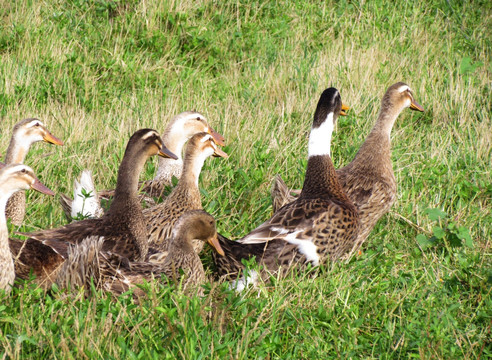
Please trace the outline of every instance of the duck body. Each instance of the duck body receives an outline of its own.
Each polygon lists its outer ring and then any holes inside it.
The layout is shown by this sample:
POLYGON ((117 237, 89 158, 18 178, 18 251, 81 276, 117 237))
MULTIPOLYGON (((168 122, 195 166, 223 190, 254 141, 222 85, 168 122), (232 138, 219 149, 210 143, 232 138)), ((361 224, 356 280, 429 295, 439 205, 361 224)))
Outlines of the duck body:
MULTIPOLYGON (((191 243, 191 239, 198 239, 209 243, 220 252, 223 253, 218 243, 215 222, 212 216, 201 210, 195 210, 184 213, 177 222, 172 235, 169 254, 162 263, 157 263, 142 261, 129 261, 126 257, 102 250, 102 242, 91 239, 86 239, 81 243, 69 249, 69 257, 58 276, 57 283, 62 286, 75 285, 90 288, 91 277, 95 277, 97 286, 118 295, 144 282, 165 276, 167 280, 182 284, 184 289, 202 284, 205 280, 205 274, 203 266, 191 243)), ((135 289, 136 295, 140 293, 139 289, 135 289)))
MULTIPOLYGON (((412 91, 407 84, 400 82, 389 87, 382 99, 380 112, 376 123, 351 163, 344 167, 336 170, 340 185, 358 209, 360 220, 360 230, 353 247, 345 257, 349 258, 356 252, 365 241, 380 218, 389 211, 396 200, 397 192, 397 185, 391 159, 391 143, 390 136, 392 128, 398 116, 402 110, 408 107, 413 110, 423 111, 423 107, 415 101, 412 91)), ((279 194, 273 201, 278 206, 292 201, 296 198, 291 195, 287 187, 280 177, 276 177, 272 193, 279 194)))
POLYGON ((151 129, 143 129, 136 132, 130 139, 118 173, 117 188, 114 199, 107 214, 98 219, 88 219, 72 223, 63 227, 26 234, 30 238, 24 242, 17 240, 11 239, 11 249, 17 259, 16 266, 16 272, 19 277, 23 278, 32 271, 37 275, 37 282, 48 285, 53 281, 60 266, 68 256, 69 244, 77 244, 89 236, 105 237, 101 248, 105 251, 110 251, 133 260, 140 260, 146 257, 148 249, 145 223, 137 193, 138 177, 148 157, 157 154, 173 156, 162 144, 162 141, 156 131, 151 129))
POLYGON ((238 241, 232 241, 219 236, 219 242, 226 256, 220 257, 214 254, 214 259, 220 275, 236 275, 243 267, 241 260, 255 256, 258 263, 265 266, 269 271, 286 270, 295 265, 305 265, 309 263, 316 267, 329 259, 336 260, 350 249, 356 238, 359 224, 358 213, 355 207, 340 187, 330 156, 330 148, 331 136, 336 119, 342 108, 340 94, 336 89, 331 88, 324 91, 320 98, 315 114, 309 141, 309 156, 305 179, 301 194, 297 200, 282 207, 267 221, 238 241))
MULTIPOLYGON (((36 142, 42 141, 56 145, 63 145, 62 141, 50 133, 49 131, 39 119, 33 118, 28 118, 16 124, 14 127, 11 139, 6 153, 5 164, 23 164, 31 146, 36 142)), ((21 225, 25 216, 26 199, 24 191, 18 191, 11 196, 7 203, 5 212, 7 217, 14 225, 19 226, 21 225)))

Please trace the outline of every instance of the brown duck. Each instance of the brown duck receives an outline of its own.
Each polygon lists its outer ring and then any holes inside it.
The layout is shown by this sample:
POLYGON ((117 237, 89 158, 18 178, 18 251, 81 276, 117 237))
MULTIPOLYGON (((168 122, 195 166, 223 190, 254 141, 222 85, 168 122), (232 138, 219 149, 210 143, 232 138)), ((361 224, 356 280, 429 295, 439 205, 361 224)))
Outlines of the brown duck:
MULTIPOLYGON (((360 230, 356 241, 347 258, 353 255, 365 241, 379 219, 389 211, 396 199, 397 187, 391 160, 391 143, 390 136, 393 125, 401 111, 408 107, 412 110, 424 112, 423 107, 415 101, 413 93, 407 84, 399 82, 388 88, 381 102, 381 109, 376 123, 351 163, 337 171, 339 181, 344 190, 359 210, 360 222, 360 230)), ((280 177, 276 176, 272 192, 274 210, 296 199, 280 177)))
MULTIPOLYGON (((169 242, 176 222, 185 211, 202 209, 200 194, 198 183, 200 173, 206 159, 211 156, 222 157, 226 158, 229 156, 215 143, 215 139, 210 134, 202 132, 194 135, 188 142, 185 153, 183 167, 182 175, 177 185, 162 203, 150 208, 144 209, 143 212, 147 225, 149 242, 152 252, 157 252, 156 256, 152 256, 153 260, 157 261, 167 254, 169 242)), ((203 241, 192 241, 198 254, 203 247, 203 241)))
POLYGON ((138 178, 146 161, 150 156, 158 154, 162 156, 177 157, 164 146, 161 139, 156 130, 148 129, 143 129, 136 132, 129 140, 118 174, 115 196, 108 213, 99 219, 89 219, 75 222, 63 227, 26 234, 31 238, 25 241, 11 240, 10 244, 12 252, 16 261, 16 275, 21 278, 26 278, 32 270, 37 277, 37 283, 48 285, 53 281, 56 271, 67 256, 69 243, 75 244, 90 236, 104 236, 103 251, 110 251, 133 260, 141 260, 146 257, 148 249, 146 227, 137 193, 138 187, 138 178))
MULTIPOLYGON (((81 243, 70 248, 68 259, 64 264, 58 275, 57 282, 61 287, 74 286, 84 286, 90 290, 92 280, 98 287, 118 295, 134 287, 136 295, 141 295, 141 291, 135 286, 165 275, 167 279, 182 285, 183 289, 201 285, 206 280, 204 269, 200 259, 193 248, 192 241, 197 240, 208 243, 220 254, 224 255, 217 238, 215 219, 203 210, 193 210, 184 213, 175 224, 170 241, 169 254, 162 263, 142 262, 133 262, 124 257, 100 250, 104 241, 90 237, 81 243)), ((198 293, 202 293, 202 289, 198 289, 198 293)))
POLYGON ((9 292, 14 282, 15 277, 14 264, 11 253, 9 248, 7 223, 5 213, 6 204, 10 196, 18 191, 23 190, 33 189, 49 195, 55 195, 52 191, 39 182, 32 169, 25 165, 19 164, 6 165, 0 162, 0 290, 2 289, 9 292))
MULTIPOLYGON (((5 164, 23 164, 31 145, 37 142, 42 141, 56 145, 63 145, 62 141, 50 133, 49 131, 39 119, 33 118, 28 118, 18 123, 14 126, 12 135, 5 159, 5 164)), ((11 196, 7 204, 5 213, 7 217, 14 225, 19 226, 22 224, 25 214, 26 199, 24 191, 19 191, 11 196)))
POLYGON ((315 112, 308 145, 308 163, 302 192, 297 200, 281 208, 267 221, 238 241, 232 241, 220 236, 219 241, 226 256, 212 255, 220 275, 236 275, 243 267, 241 260, 255 256, 258 263, 265 266, 268 270, 274 272, 281 268, 285 270, 295 264, 300 265, 310 263, 314 266, 325 263, 328 259, 336 260, 349 251, 353 246, 357 235, 359 223, 357 210, 340 186, 330 156, 331 135, 337 118, 342 111, 342 103, 340 94, 336 88, 329 88, 322 93, 315 112))

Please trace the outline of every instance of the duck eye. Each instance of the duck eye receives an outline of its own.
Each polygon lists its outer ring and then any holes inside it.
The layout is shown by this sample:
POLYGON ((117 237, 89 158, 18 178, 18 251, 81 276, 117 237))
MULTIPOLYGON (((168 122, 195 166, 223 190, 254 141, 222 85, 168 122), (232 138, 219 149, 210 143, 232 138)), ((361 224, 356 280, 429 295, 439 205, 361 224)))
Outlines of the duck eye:
POLYGON ((20 172, 22 173, 26 173, 26 169, 21 169, 20 172))

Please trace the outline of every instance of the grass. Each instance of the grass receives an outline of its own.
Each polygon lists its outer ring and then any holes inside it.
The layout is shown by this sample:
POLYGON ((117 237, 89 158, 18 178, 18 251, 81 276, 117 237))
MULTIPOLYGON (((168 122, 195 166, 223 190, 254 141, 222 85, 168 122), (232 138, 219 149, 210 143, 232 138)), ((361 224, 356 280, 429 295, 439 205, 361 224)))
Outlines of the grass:
MULTIPOLYGON (((71 193, 72 179, 85 167, 93 169, 99 189, 114 186, 117 168, 129 136, 140 127, 152 127, 162 132, 172 115, 193 108, 205 114, 213 126, 226 137, 229 159, 208 159, 200 180, 204 208, 216 217, 220 232, 235 238, 254 228, 271 215, 269 189, 274 173, 280 173, 291 186, 301 187, 306 163, 307 136, 318 96, 328 85, 338 87, 345 103, 352 107, 349 116, 339 119, 332 146, 334 164, 339 168, 351 160, 377 117, 380 100, 386 88, 398 80, 407 82, 426 111, 422 115, 407 110, 400 115, 392 132, 393 165, 398 182, 398 199, 391 212, 378 223, 363 248, 363 254, 347 263, 328 264, 312 275, 296 274, 282 281, 276 279, 240 296, 226 289, 228 284, 208 284, 205 298, 189 298, 174 289, 148 284, 149 298, 137 304, 127 295, 115 300, 100 292, 89 298, 55 289, 47 293, 28 284, 8 296, 0 294, 0 357, 5 358, 355 358, 485 359, 492 356, 490 344, 492 269, 491 265, 492 213, 491 136, 492 10, 486 1, 309 2, 305 1, 139 1, 85 0, 30 2, 0 0, 0 79, 1 153, 5 152, 13 125, 25 117, 37 116, 45 122, 50 130, 67 143, 62 147, 35 144, 27 160, 45 184, 57 192, 71 193)), ((53 227, 66 223, 57 199, 30 192, 24 230, 53 227)), ((141 179, 152 177, 156 160, 150 161, 141 179)), ((203 263, 210 265, 210 255, 206 252, 203 263)))

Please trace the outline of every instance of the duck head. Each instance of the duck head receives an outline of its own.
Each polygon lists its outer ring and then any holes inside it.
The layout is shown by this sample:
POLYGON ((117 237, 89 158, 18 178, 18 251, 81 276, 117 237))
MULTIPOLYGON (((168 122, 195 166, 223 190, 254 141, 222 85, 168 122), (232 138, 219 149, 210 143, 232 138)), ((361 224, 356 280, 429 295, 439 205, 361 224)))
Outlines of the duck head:
POLYGON ((338 90, 334 88, 328 88, 322 93, 318 102, 309 139, 308 152, 310 157, 320 155, 330 155, 331 136, 337 119, 339 115, 345 115, 345 110, 350 109, 342 103, 341 96, 338 90))
POLYGON ((48 195, 54 195, 54 192, 41 183, 35 175, 33 170, 28 166, 20 164, 13 164, 1 167, 0 168, 0 182, 2 189, 3 195, 10 197, 15 191, 32 189, 48 195))
POLYGON ((172 152, 164 145, 162 140, 156 130, 150 129, 140 129, 133 134, 128 143, 125 154, 131 149, 131 151, 139 152, 144 153, 149 157, 154 155, 158 155, 165 158, 178 159, 177 155, 172 152))
POLYGON ((414 95, 412 90, 406 83, 402 82, 398 82, 389 87, 384 96, 382 102, 382 108, 387 108, 391 106, 395 107, 400 111, 408 107, 412 110, 422 112, 424 112, 424 108, 415 100, 414 95))
POLYGON ((35 118, 30 118, 22 121, 15 125, 13 132, 13 138, 18 142, 28 147, 32 144, 39 141, 43 141, 51 144, 58 145, 64 145, 63 141, 58 138, 52 134, 50 132, 40 120, 35 118))
POLYGON ((191 248, 193 250, 191 243, 192 240, 197 239, 207 242, 219 254, 223 256, 224 252, 218 241, 215 218, 203 210, 193 210, 185 213, 179 218, 173 230, 173 238, 175 242, 178 241, 182 243, 186 243, 188 249, 191 248))
POLYGON ((186 141, 199 132, 205 132, 211 135, 217 144, 223 146, 225 143, 224 137, 218 133, 209 125, 206 117, 200 113, 195 111, 186 111, 175 116, 171 121, 163 135, 163 137, 171 150, 172 151, 180 155, 181 151, 186 141))

